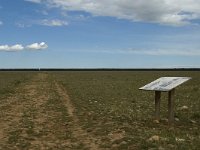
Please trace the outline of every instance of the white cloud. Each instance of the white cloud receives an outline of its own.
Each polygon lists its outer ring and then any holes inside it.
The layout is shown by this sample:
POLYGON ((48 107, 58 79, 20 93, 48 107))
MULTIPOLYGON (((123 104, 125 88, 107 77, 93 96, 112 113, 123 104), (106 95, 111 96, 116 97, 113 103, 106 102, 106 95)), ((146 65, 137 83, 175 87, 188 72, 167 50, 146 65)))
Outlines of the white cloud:
POLYGON ((16 22, 15 25, 20 28, 31 27, 31 24, 30 23, 26 23, 16 22))
POLYGON ((0 45, 0 51, 5 51, 9 50, 9 46, 7 45, 0 45))
POLYGON ((22 22, 16 22, 15 25, 20 28, 31 27, 33 24, 38 25, 53 27, 57 27, 66 26, 68 25, 68 22, 67 21, 59 20, 52 20, 44 19, 42 20, 38 20, 34 21, 34 20, 30 22, 20 23, 22 22))
POLYGON ((24 49, 24 48, 21 44, 17 44, 12 46, 11 45, 10 50, 16 51, 19 50, 19 51, 24 49))
POLYGON ((24 48, 21 44, 17 44, 12 46, 4 45, 0 45, 0 51, 19 51, 24 50, 24 48))
POLYGON ((48 48, 48 45, 44 42, 40 42, 42 43, 34 43, 26 46, 27 49, 34 50, 40 50, 48 48))
POLYGON ((68 25, 68 22, 67 21, 59 20, 55 19, 57 20, 51 20, 45 19, 39 22, 39 24, 46 26, 64 26, 68 25))
POLYGON ((2 23, 4 22, 0 21, 0 26, 4 24, 2 23))
POLYGON ((70 11, 83 11, 88 12, 95 16, 108 16, 115 17, 121 19, 127 19, 132 21, 136 21, 156 23, 175 26, 180 26, 184 25, 191 24, 192 20, 200 19, 200 0, 134 0, 78 0, 42 0, 44 1, 38 0, 27 0, 34 2, 42 3, 50 7, 58 7, 63 10, 70 11))
POLYGON ((42 1, 40 0, 24 0, 28 2, 39 3, 42 1))
POLYGON ((40 43, 35 43, 25 46, 25 47, 20 44, 12 45, 13 46, 5 45, 0 45, 0 51, 5 51, 10 52, 15 51, 30 50, 40 50, 48 48, 48 45, 46 43, 42 42, 40 43))

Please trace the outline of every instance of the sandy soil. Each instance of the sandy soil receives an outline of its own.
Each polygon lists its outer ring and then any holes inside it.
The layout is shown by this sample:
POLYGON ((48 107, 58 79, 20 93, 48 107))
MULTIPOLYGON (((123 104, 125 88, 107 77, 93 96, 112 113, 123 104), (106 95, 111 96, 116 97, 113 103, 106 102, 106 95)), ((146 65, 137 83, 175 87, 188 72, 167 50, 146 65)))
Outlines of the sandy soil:
POLYGON ((50 79, 48 75, 44 73, 39 73, 32 79, 27 82, 22 84, 17 87, 16 92, 12 95, 3 100, 0 104, 0 108, 1 112, 0 117, 0 149, 90 149, 94 150, 96 149, 100 149, 98 143, 99 139, 98 139, 88 132, 83 129, 80 124, 78 118, 75 114, 75 109, 69 97, 65 88, 54 80, 50 79))

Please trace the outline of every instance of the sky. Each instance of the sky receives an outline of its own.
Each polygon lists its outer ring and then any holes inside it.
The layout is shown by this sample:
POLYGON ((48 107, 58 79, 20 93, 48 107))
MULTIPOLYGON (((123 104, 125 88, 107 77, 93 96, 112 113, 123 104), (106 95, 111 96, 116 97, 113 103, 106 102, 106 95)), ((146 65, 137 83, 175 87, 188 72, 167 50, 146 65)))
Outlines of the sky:
POLYGON ((177 68, 190 67, 195 68, 200 67, 200 0, 157 0, 102 0, 0 0, 0 68, 172 68, 177 68))

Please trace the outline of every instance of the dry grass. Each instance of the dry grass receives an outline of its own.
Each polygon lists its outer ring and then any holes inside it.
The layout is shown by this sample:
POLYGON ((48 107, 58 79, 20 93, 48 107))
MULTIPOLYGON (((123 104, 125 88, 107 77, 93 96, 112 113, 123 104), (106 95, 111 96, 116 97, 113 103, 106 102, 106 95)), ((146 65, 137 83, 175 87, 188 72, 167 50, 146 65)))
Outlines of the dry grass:
POLYGON ((199 86, 200 82, 200 72, 136 72, 66 72, 54 74, 54 76, 59 82, 65 86, 71 99, 72 99, 78 115, 84 128, 101 139, 101 147, 111 149, 109 148, 118 149, 145 149, 154 148, 177 149, 198 149, 200 146, 199 144, 200 138, 199 130, 200 126, 200 98, 199 100, 200 90, 199 86), (176 121, 173 128, 168 127, 168 123, 166 122, 167 114, 167 93, 162 93, 161 108, 161 115, 163 119, 159 124, 153 123, 154 103, 154 93, 152 92, 139 91, 138 88, 161 76, 188 76, 193 78, 192 80, 177 88, 176 93, 176 109, 175 114, 179 121, 176 121), (154 135, 158 135, 161 139, 156 142, 149 142, 148 139, 154 135), (178 109, 184 105, 188 106, 189 110, 183 111, 178 109), (115 134, 119 137, 115 139, 115 134), (185 139, 183 140, 177 140, 179 139, 185 139))
POLYGON ((0 117, 0 149, 132 149, 198 149, 200 146, 200 108, 200 90, 199 86, 200 82, 199 76, 200 72, 136 72, 60 72, 32 73, 28 72, 12 73, 0 73, 0 82, 2 83, 0 89, 0 108, 1 112, 0 117), (191 81, 177 88, 176 93, 176 121, 174 127, 169 127, 166 120, 167 114, 167 95, 163 92, 161 104, 161 115, 163 119, 158 124, 153 122, 154 104, 154 92, 149 92, 139 91, 138 88, 151 81, 162 76, 189 76, 193 78, 191 81), (183 106, 187 106, 189 110, 179 110, 183 106), (157 138, 149 138, 153 136, 157 138))

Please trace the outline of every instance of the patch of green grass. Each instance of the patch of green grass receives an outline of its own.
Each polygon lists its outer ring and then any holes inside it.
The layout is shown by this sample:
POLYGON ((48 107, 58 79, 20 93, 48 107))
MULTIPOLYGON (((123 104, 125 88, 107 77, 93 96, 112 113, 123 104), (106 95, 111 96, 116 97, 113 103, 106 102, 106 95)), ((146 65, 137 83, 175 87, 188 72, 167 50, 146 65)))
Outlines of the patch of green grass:
POLYGON ((15 72, 9 71, 11 72, 7 71, 9 72, 0 72, 0 97, 9 95, 10 94, 14 92, 15 92, 15 88, 21 84, 22 83, 30 79, 32 78, 30 77, 32 77, 37 73, 31 72, 15 72))
MULTIPOLYGON (((118 148, 125 149, 129 147, 133 147, 139 149, 159 148, 160 147, 168 149, 172 148, 181 149, 198 149, 200 137, 199 138, 200 133, 196 133, 200 128, 200 122, 199 117, 200 109, 200 102, 199 98, 200 92, 199 88, 200 80, 200 72, 175 72, 165 71, 161 72, 157 71, 149 72, 142 71, 140 72, 136 71, 114 72, 105 72, 65 72, 51 73, 59 82, 65 86, 71 99, 71 100, 76 108, 76 112, 84 128, 99 137, 103 139, 108 136, 108 134, 116 130, 120 130, 125 131, 126 144, 122 145, 118 142, 118 148), (162 76, 185 76, 192 77, 192 80, 177 88, 176 87, 175 105, 176 103, 175 114, 179 119, 175 124, 174 129, 169 129, 167 122, 163 121, 159 124, 153 123, 154 105, 154 92, 139 91, 138 88, 162 76), (147 139, 154 135, 158 135, 163 139, 155 143, 147 142, 147 139), (188 112, 180 111, 178 108, 185 105, 189 107, 188 112), (177 139, 183 139, 185 140, 177 143, 177 139), (192 119, 197 123, 190 123, 192 119)), ((167 118, 167 93, 162 93, 161 106, 161 118, 167 118)), ((106 146, 112 145, 112 143, 106 142, 104 141, 106 146)))

